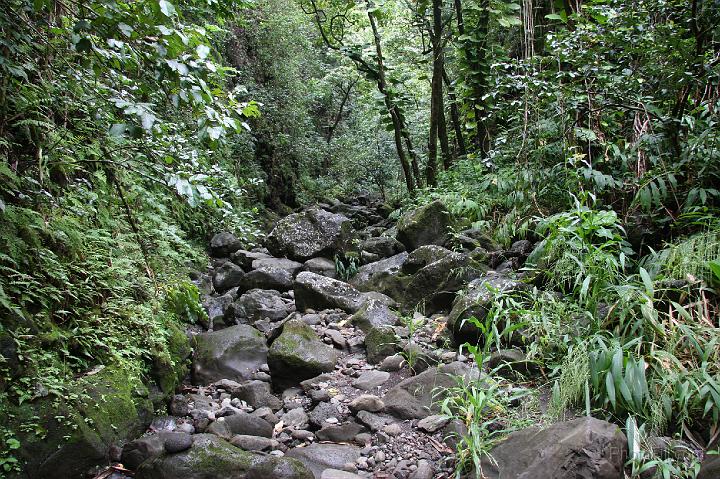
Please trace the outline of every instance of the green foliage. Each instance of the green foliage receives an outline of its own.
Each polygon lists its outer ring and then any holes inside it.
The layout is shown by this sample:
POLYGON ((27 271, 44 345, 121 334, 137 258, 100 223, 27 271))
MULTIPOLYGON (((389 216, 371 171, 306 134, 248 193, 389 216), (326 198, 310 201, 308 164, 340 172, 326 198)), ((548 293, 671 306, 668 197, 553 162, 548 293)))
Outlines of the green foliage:
POLYGON ((173 313, 179 321, 194 324, 208 320, 207 313, 201 304, 200 293, 196 285, 187 281, 181 281, 178 285, 173 287, 168 291, 166 296, 167 310, 173 313))
POLYGON ((335 263, 336 273, 340 279, 347 282, 357 274, 359 262, 357 256, 351 255, 346 255, 336 255, 334 259, 335 263))

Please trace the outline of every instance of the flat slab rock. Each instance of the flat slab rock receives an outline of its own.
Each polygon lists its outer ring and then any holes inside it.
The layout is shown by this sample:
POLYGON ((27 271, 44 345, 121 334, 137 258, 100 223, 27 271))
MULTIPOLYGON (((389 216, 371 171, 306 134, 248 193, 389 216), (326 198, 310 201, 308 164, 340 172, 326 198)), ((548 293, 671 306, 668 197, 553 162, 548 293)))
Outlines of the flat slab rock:
POLYGON ((575 420, 558 423, 543 429, 530 428, 514 432, 489 452, 494 461, 484 459, 482 465, 483 474, 489 479, 528 479, 532 478, 555 479, 578 478, 607 479, 620 479, 624 477, 623 465, 626 459, 627 443, 626 437, 616 425, 589 416, 575 420))
POLYGON ((267 348, 264 336, 256 329, 248 325, 237 325, 222 330, 195 335, 193 341, 194 355, 192 369, 192 383, 201 385, 208 384, 224 379, 230 379, 234 381, 240 381, 251 378, 252 374, 267 362, 267 348))

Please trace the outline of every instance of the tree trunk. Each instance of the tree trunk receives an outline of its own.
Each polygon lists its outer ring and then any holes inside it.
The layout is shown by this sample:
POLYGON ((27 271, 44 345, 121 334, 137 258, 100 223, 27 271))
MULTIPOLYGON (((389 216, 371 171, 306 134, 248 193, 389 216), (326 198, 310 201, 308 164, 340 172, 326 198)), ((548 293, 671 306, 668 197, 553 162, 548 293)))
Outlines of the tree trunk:
POLYGON ((391 117, 394 133, 394 139, 397 152, 404 174, 407 187, 409 192, 414 192, 416 181, 407 158, 404 151, 402 142, 403 138, 403 131, 405 127, 402 116, 390 97, 387 87, 385 75, 385 70, 382 53, 380 34, 372 11, 370 11, 372 7, 371 0, 366 0, 368 11, 367 13, 371 27, 376 51, 377 60, 377 83, 379 91, 383 94, 385 104, 391 117))
POLYGON ((446 70, 443 68, 443 79, 448 92, 448 97, 450 101, 450 115, 455 135, 455 140, 457 147, 457 151, 461 156, 465 156, 467 153, 459 112, 457 100, 455 93, 446 70))
MULTIPOLYGON (((443 94, 442 83, 443 60, 442 43, 442 0, 432 0, 433 25, 430 33, 432 42, 433 70, 431 89, 431 100, 430 127, 428 151, 428 162, 426 168, 426 181, 428 186, 436 186, 437 164, 437 140, 440 127, 439 126, 443 104, 442 98, 443 94)), ((443 151, 448 147, 446 143, 443 151)), ((445 134, 445 142, 448 138, 445 134)))

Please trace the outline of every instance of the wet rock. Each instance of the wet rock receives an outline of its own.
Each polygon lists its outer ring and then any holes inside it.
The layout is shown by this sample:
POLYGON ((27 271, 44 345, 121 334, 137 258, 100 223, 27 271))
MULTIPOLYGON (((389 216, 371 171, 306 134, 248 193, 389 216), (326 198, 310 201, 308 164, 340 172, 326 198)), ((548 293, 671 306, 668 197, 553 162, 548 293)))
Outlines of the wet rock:
POLYGON ((508 438, 492 449, 489 455, 493 460, 484 458, 482 464, 483 473, 490 479, 499 479, 523 477, 533 477, 549 479, 564 479, 570 477, 584 477, 596 479, 616 479, 624 477, 623 469, 627 448, 627 441, 624 435, 616 425, 590 417, 585 417, 576 420, 558 423, 544 429, 530 428, 511 433, 508 438))
POLYGON ((351 240, 353 231, 351 220, 345 216, 328 212, 318 208, 312 208, 305 211, 287 216, 279 221, 268 237, 268 249, 277 256, 285 256, 293 260, 304 261, 315 257, 324 256, 333 257, 336 253, 344 250, 351 240))
POLYGON ((207 434, 193 435, 193 447, 180 453, 163 455, 146 461, 140 466, 135 475, 136 479, 235 479, 258 478, 291 479, 314 479, 313 473, 300 463, 292 459, 272 456, 260 456, 244 451, 213 435, 207 434))
POLYGON ((217 257, 227 257, 242 247, 241 243, 232 233, 226 232, 222 232, 213 236, 210 243, 210 248, 212 256, 217 257))
POLYGON ((298 311, 305 311, 309 309, 319 310, 339 308, 349 313, 353 313, 359 310, 365 301, 363 295, 356 289, 347 283, 306 271, 298 274, 294 284, 294 290, 296 306, 298 311))
POLYGON ((196 335, 193 339, 194 349, 194 355, 192 369, 192 378, 193 384, 209 384, 225 378, 240 381, 250 378, 253 372, 266 363, 268 350, 263 336, 260 332, 248 325, 237 325, 223 330, 196 335))
POLYGON ((231 262, 227 261, 218 268, 216 270, 213 276, 213 287, 217 292, 222 294, 232 288, 239 286, 245 273, 240 267, 231 262))
POLYGON ((433 202, 411 211, 407 213, 398 221, 397 228, 397 238, 410 252, 421 246, 431 244, 441 245, 444 244, 449 229, 452 224, 452 219, 450 214, 447 209, 441 201, 437 200, 433 202))
POLYGON ((278 388, 282 388, 297 384, 306 379, 312 378, 326 372, 333 371, 337 360, 337 355, 333 348, 321 342, 312 328, 300 320, 294 319, 285 323, 282 334, 272 343, 268 355, 268 361, 274 386, 278 388))

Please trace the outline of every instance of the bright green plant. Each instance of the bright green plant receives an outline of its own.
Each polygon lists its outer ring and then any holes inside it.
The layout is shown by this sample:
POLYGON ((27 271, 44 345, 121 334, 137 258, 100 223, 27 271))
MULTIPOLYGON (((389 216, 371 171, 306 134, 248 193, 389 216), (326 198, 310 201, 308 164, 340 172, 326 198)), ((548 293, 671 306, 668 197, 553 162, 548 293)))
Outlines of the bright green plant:
POLYGON ((207 313, 201 304, 200 293, 196 285, 188 281, 183 281, 169 290, 166 297, 167 307, 176 317, 179 321, 194 324, 204 321, 208 319, 207 313))

